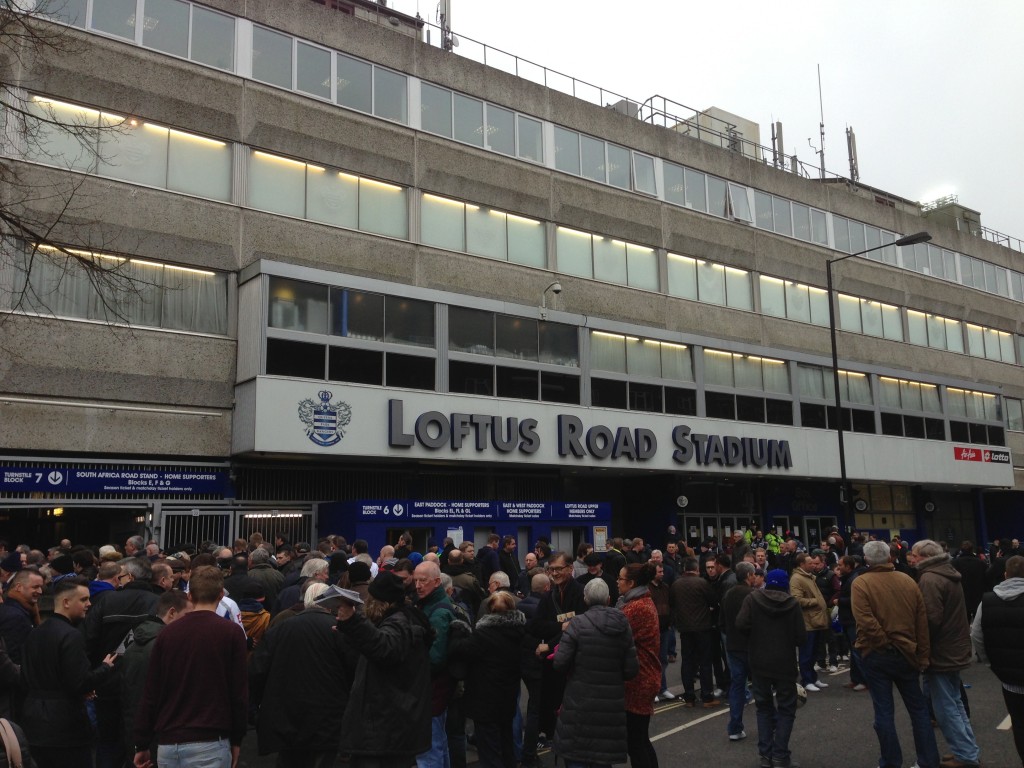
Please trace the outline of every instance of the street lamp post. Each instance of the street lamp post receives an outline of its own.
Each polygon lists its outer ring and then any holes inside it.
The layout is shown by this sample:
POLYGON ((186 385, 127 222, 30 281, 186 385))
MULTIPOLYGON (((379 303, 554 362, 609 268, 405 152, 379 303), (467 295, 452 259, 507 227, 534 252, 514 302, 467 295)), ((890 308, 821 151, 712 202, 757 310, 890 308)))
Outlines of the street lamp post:
MULTIPOLYGON (((891 244, 877 246, 833 259, 826 260, 826 272, 833 379, 836 428, 838 443, 840 471, 840 502, 848 525, 848 507, 850 495, 848 486, 845 450, 845 441, 843 424, 837 349, 837 337, 835 299, 833 287, 832 266, 836 263, 886 247, 891 244)), ((931 240, 930 234, 926 232, 919 232, 896 240, 894 245, 899 246, 913 245, 931 240)))

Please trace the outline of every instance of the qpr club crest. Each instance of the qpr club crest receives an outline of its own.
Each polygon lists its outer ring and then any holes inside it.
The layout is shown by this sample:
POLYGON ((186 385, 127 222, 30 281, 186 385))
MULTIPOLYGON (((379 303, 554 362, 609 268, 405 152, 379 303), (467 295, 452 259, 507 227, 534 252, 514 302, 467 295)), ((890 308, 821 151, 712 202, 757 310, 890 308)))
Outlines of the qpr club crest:
POLYGON ((323 390, 318 392, 319 402, 309 399, 301 400, 298 405, 298 416, 305 426, 306 436, 315 444, 326 447, 337 444, 344 436, 344 432, 352 417, 352 408, 346 402, 330 402, 333 395, 331 391, 323 390))

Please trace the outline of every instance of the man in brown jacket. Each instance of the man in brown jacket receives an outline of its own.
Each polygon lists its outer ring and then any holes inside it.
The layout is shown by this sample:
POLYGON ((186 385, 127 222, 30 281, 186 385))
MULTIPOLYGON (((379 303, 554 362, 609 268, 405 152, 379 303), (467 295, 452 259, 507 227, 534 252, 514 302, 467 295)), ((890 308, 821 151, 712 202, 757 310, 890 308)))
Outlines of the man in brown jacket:
POLYGON ((979 747, 961 697, 960 670, 970 667, 972 655, 970 634, 960 573, 952 566, 950 558, 934 540, 922 540, 915 544, 908 555, 908 561, 919 573, 918 585, 922 593, 928 621, 930 642, 930 664, 924 676, 926 694, 930 697, 936 720, 952 752, 941 764, 942 768, 963 768, 979 765, 979 747))
POLYGON ((919 768, 936 768, 940 761, 926 700, 920 688, 919 674, 929 666, 930 650, 928 622, 922 595, 913 579, 905 574, 896 572, 890 558, 889 543, 873 541, 864 544, 864 558, 868 569, 853 581, 851 600, 857 631, 856 647, 862 656, 864 671, 874 710, 874 726, 882 752, 878 768, 901 768, 903 757, 894 721, 893 684, 897 688, 910 717, 919 768))
POLYGON ((714 698, 713 691, 711 662, 712 638, 717 639, 718 630, 712 628, 711 610, 717 603, 717 598, 711 584, 699 576, 699 564, 696 558, 685 558, 683 564, 683 572, 670 587, 670 600, 673 622, 680 635, 681 674, 684 687, 684 706, 695 707, 694 677, 699 675, 703 705, 706 709, 718 706, 721 702, 714 698))
POLYGON ((805 553, 799 553, 795 557, 790 583, 790 593, 798 602, 802 611, 806 633, 806 638, 799 651, 799 662, 801 683, 808 692, 818 692, 829 685, 819 680, 815 668, 817 645, 822 631, 829 627, 829 615, 825 600, 816 582, 814 563, 815 558, 805 553))

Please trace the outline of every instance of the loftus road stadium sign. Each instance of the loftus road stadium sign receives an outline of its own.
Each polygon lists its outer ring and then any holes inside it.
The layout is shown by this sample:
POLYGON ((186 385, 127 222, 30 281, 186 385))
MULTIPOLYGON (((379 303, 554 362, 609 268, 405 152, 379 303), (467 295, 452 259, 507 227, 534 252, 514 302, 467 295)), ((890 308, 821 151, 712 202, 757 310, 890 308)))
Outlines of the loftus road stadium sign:
MULTIPOLYGON (((406 448, 418 445, 433 451, 445 449, 483 452, 492 450, 504 453, 534 454, 542 449, 537 420, 532 418, 500 417, 477 413, 427 411, 407 419, 403 400, 391 399, 388 404, 388 445, 394 448, 406 448)), ((697 433, 684 423, 671 429, 672 459, 679 464, 757 467, 771 469, 790 469, 793 463, 788 440, 697 433)), ((571 415, 559 414, 556 418, 557 455, 564 457, 646 461, 655 457, 659 449, 658 437, 651 428, 618 426, 614 428, 601 424, 585 427, 581 419, 571 415)))
MULTIPOLYGON (((260 376, 235 386, 236 407, 232 425, 232 455, 288 455, 343 460, 481 462, 528 467, 589 468, 738 476, 787 476, 834 481, 839 477, 838 441, 833 430, 565 404, 391 388, 339 382, 321 382, 273 376, 260 376)), ((845 437, 848 477, 864 482, 1002 487, 1013 486, 1013 467, 1005 447, 955 445, 950 442, 851 432, 845 437)))

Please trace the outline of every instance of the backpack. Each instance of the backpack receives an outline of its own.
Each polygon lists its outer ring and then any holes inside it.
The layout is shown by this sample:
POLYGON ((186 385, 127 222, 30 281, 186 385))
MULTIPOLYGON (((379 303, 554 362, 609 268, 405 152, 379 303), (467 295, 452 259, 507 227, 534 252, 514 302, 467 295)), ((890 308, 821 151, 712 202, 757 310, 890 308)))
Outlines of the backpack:
POLYGON ((467 679, 469 668, 467 661, 451 649, 461 641, 472 636, 473 629, 471 620, 465 609, 458 605, 443 602, 435 605, 427 616, 429 617, 435 611, 441 609, 448 611, 453 615, 448 629, 446 664, 448 673, 458 682, 467 679))

